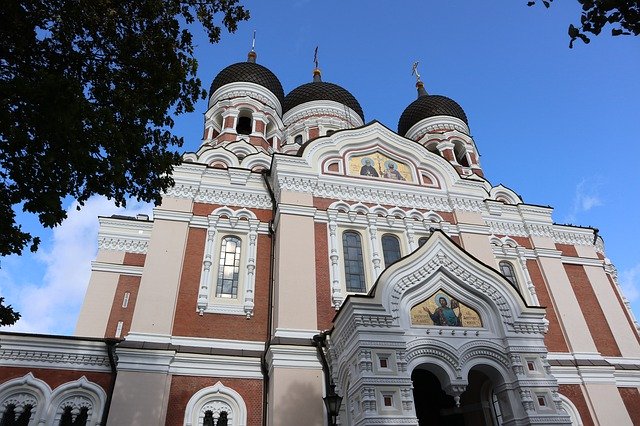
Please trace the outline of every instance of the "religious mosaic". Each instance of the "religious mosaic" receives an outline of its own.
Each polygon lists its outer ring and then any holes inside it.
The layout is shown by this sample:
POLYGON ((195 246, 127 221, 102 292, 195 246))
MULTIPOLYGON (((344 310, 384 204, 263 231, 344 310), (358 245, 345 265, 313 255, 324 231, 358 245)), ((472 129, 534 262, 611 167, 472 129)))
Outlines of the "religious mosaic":
POLYGON ((349 159, 349 175, 362 176, 381 178, 392 180, 413 182, 411 170, 406 164, 396 161, 378 152, 358 156, 354 156, 349 159))
POLYGON ((482 327, 482 322, 480 316, 475 310, 467 306, 449 295, 443 291, 438 291, 426 300, 414 306, 411 310, 411 321, 413 325, 427 325, 444 326, 467 327, 482 327))

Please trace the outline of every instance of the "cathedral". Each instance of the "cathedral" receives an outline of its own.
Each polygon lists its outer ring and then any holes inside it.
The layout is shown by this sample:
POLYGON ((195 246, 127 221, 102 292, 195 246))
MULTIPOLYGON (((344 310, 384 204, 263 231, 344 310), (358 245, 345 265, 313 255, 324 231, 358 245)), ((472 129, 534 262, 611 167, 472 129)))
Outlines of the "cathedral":
POLYGON ((98 252, 74 336, 0 333, 0 425, 324 426, 329 425, 640 425, 640 334, 597 229, 553 223, 551 207, 528 204, 512 189, 486 181, 465 110, 451 98, 428 93, 417 73, 416 98, 403 110, 395 130, 366 119, 362 106, 347 89, 324 80, 317 66, 310 80, 286 94, 277 76, 258 62, 253 49, 246 60, 223 68, 211 83, 200 148, 183 155, 183 163, 174 169, 174 185, 150 218, 146 215, 99 217, 98 252))

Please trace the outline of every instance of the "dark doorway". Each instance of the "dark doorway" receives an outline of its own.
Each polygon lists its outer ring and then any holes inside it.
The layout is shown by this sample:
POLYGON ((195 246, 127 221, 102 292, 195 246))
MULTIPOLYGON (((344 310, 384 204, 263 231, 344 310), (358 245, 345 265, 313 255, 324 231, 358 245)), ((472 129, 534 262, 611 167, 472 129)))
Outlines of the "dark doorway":
POLYGON ((413 391, 416 413, 420 426, 432 425, 453 426, 489 426, 501 423, 500 419, 496 419, 492 412, 491 400, 492 392, 486 393, 487 386, 491 387, 490 379, 482 372, 473 370, 469 373, 467 390, 460 397, 460 407, 456 407, 454 398, 444 392, 438 379, 434 374, 426 370, 416 369, 412 372, 413 391))
POLYGON ((465 426, 464 417, 458 408, 456 408, 454 398, 444 392, 438 379, 434 374, 426 370, 417 369, 412 372, 413 391, 416 413, 420 426, 465 426))

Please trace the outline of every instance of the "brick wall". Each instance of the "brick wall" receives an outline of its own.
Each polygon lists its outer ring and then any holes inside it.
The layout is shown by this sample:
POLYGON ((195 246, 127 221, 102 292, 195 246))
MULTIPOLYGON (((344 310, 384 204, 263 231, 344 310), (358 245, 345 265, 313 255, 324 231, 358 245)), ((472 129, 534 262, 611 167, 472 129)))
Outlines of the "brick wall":
POLYGON ((206 313, 200 317, 196 310, 206 235, 207 230, 199 228, 189 228, 188 236, 179 288, 172 334, 179 336, 260 341, 264 341, 267 337, 268 295, 271 261, 271 241, 269 236, 260 234, 257 239, 257 248, 254 302, 254 316, 250 319, 237 315, 215 314, 206 313))
POLYGON ((565 384, 559 386, 559 392, 563 395, 570 399, 575 406, 579 413, 583 424, 583 426, 595 426, 594 422, 589 411, 586 400, 580 385, 571 385, 565 384))
POLYGON ((549 329, 545 337, 545 344, 550 352, 568 352, 568 346, 561 328, 555 308, 551 300, 547 285, 542 274, 537 260, 529 259, 527 262, 527 268, 535 288, 540 305, 546 307, 546 317, 549 322, 549 329))
POLYGON ((591 335, 595 343, 597 349, 603 356, 622 356, 601 307, 586 273, 582 265, 564 264, 564 267, 574 292, 578 299, 579 304, 588 326, 591 335))
POLYGON ((179 376, 172 376, 166 421, 166 426, 182 426, 184 423, 185 409, 189 400, 195 393, 204 388, 215 385, 219 381, 226 387, 231 388, 240 394, 246 404, 247 412, 247 426, 261 426, 262 419, 263 381, 256 379, 222 378, 208 377, 179 376))
POLYGON ((109 318, 106 328, 104 337, 115 337, 117 325, 119 321, 123 321, 123 326, 120 337, 126 336, 130 329, 138 293, 141 277, 121 274, 119 278, 115 293, 109 318), (123 307, 124 294, 127 292, 130 293, 129 299, 127 307, 123 307))

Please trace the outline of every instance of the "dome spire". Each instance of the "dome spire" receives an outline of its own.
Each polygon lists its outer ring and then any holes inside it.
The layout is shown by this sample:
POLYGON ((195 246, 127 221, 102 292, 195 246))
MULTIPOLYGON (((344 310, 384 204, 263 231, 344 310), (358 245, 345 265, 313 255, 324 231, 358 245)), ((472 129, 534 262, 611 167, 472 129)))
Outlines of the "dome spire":
POLYGON ((250 52, 248 53, 248 57, 247 62, 254 63, 256 63, 257 54, 255 51, 256 29, 253 33, 252 46, 250 52))
POLYGON ((321 76, 321 70, 319 69, 318 54, 318 47, 317 45, 314 51, 314 61, 315 67, 313 73, 313 82, 320 82, 322 81, 321 76))
POLYGON ((413 64, 412 69, 412 73, 416 78, 416 86, 418 93, 418 98, 429 95, 428 94, 424 87, 424 83, 422 82, 421 77, 418 71, 418 67, 419 61, 415 61, 413 64))

